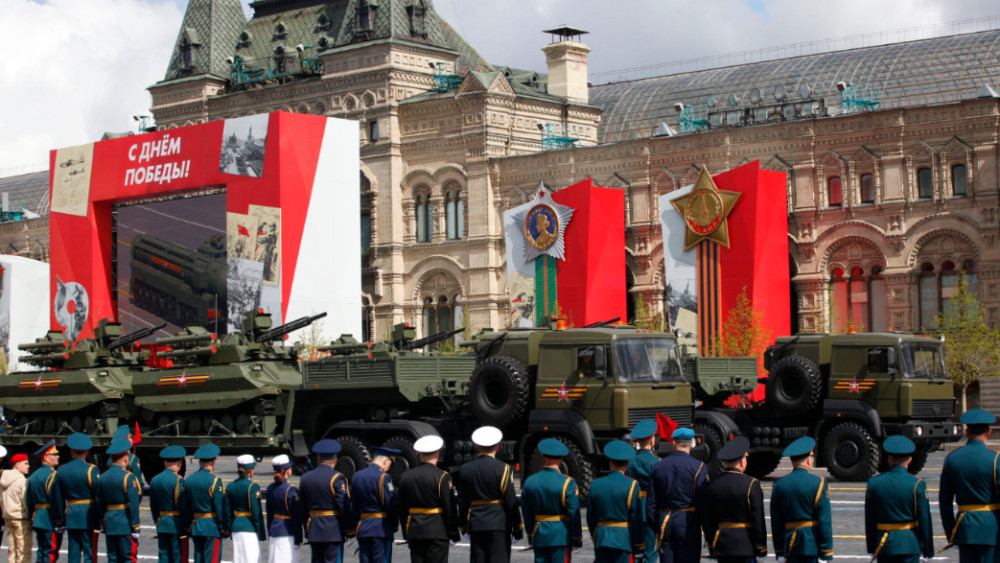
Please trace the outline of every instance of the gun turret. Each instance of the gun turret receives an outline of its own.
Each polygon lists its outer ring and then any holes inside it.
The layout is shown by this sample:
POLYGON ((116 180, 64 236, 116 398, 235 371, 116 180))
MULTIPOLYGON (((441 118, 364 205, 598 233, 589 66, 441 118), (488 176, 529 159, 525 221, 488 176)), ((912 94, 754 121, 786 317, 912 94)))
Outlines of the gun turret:
POLYGON ((335 355, 348 355, 354 353, 361 352, 370 348, 369 344, 357 341, 351 334, 343 334, 329 345, 318 347, 316 351, 323 352, 329 352, 335 355))
POLYGON ((174 336, 157 339, 156 343, 158 346, 187 347, 203 346, 207 345, 216 339, 216 334, 205 331, 202 327, 193 326, 174 336))
POLYGON ((163 358, 168 359, 201 356, 209 356, 217 352, 217 348, 214 346, 204 346, 202 347, 184 348, 167 352, 161 352, 157 354, 157 358, 163 358))
POLYGON ((49 330, 45 337, 37 339, 32 343, 18 344, 18 350, 27 351, 34 353, 39 352, 46 352, 61 349, 66 349, 70 344, 61 331, 53 330, 49 330))
POLYGON ((327 316, 326 311, 313 316, 302 317, 274 328, 255 334, 250 338, 257 343, 267 343, 282 339, 285 335, 310 325, 317 320, 327 316))
POLYGON ((167 323, 161 323, 161 324, 153 327, 149 327, 135 331, 112 341, 106 346, 106 350, 110 351, 136 343, 140 340, 149 336, 155 332, 165 327, 167 323))
POLYGON ((70 353, 67 351, 44 354, 34 354, 30 356, 22 357, 20 361, 41 367, 56 367, 60 366, 70 357, 70 353))
POLYGON ((465 330, 464 328, 460 328, 451 331, 447 331, 423 338, 410 341, 396 348, 401 351, 418 349, 444 340, 465 330))

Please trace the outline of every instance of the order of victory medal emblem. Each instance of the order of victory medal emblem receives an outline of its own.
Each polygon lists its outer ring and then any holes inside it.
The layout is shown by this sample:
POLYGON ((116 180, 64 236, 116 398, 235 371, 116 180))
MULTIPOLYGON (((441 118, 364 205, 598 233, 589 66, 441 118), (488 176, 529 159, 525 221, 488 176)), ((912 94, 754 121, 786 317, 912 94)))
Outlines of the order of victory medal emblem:
POLYGON ((537 250, 546 250, 558 241, 560 217, 551 206, 544 204, 539 204, 530 209, 525 217, 523 226, 526 241, 537 250))

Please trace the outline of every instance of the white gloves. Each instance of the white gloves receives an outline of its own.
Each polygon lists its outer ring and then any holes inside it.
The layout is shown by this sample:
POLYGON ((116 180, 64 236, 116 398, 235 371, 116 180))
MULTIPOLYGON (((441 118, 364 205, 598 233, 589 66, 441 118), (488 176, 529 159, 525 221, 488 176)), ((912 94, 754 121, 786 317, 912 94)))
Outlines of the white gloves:
POLYGON ((786 562, 786 558, 783 556, 777 556, 777 563, 784 563, 786 562))

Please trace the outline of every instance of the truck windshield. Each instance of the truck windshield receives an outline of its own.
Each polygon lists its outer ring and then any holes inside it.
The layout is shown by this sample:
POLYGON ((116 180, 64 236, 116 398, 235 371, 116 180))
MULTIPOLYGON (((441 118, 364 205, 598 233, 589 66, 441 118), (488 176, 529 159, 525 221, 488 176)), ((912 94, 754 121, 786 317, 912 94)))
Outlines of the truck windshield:
POLYGON ((628 338, 616 340, 614 344, 616 367, 616 372, 621 382, 663 381, 668 380, 683 380, 676 342, 666 338, 628 338))
POLYGON ((935 343, 913 342, 905 342, 902 346, 903 373, 905 377, 946 377, 946 375, 941 346, 935 343))

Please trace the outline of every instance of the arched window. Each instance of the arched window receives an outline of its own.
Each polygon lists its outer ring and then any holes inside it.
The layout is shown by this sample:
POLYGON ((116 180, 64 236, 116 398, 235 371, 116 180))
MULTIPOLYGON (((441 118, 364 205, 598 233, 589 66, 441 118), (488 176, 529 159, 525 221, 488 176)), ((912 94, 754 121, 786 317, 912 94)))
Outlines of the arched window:
POLYGON ((431 201, 429 192, 425 192, 417 195, 415 199, 416 237, 418 242, 430 242, 433 238, 433 205, 431 201))
POLYGON ((447 238, 452 240, 464 238, 464 202, 461 197, 460 187, 456 184, 452 183, 445 187, 446 224, 447 230, 447 238))
POLYGON ((190 69, 192 66, 192 46, 185 37, 181 46, 182 66, 186 69, 190 69))
POLYGON ((933 197, 933 186, 932 182, 933 178, 931 168, 927 167, 922 167, 917 170, 917 177, 918 197, 922 199, 929 199, 933 197))
POLYGON ((857 330, 874 331, 883 331, 887 329, 886 293, 884 281, 881 277, 883 266, 873 266, 867 274, 862 266, 854 266, 849 273, 841 268, 835 268, 831 273, 830 285, 831 299, 831 329, 836 332, 844 332, 851 326, 857 330))
POLYGON ((453 316, 455 313, 452 303, 447 296, 442 295, 436 298, 427 296, 424 300, 423 316, 424 318, 424 337, 431 336, 443 332, 451 331, 453 326, 453 316))
POLYGON ((967 195, 967 170, 965 164, 956 164, 951 167, 951 176, 952 196, 963 196, 967 195))
POLYGON ((842 207, 842 183, 840 177, 834 176, 827 179, 828 207, 842 207))
POLYGON ((862 174, 860 180, 860 199, 862 204, 871 204, 875 203, 875 182, 873 174, 862 174))

